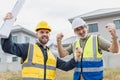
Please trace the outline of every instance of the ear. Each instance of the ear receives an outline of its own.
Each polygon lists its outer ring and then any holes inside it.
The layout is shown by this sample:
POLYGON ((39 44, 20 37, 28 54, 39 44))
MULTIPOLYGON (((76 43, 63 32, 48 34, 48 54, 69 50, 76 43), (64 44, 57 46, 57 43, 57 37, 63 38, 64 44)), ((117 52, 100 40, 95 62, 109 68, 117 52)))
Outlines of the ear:
POLYGON ((38 33, 36 31, 36 36, 38 39, 38 33))
POLYGON ((87 30, 89 30, 89 26, 88 25, 86 26, 87 30))
POLYGON ((74 33, 77 34, 75 30, 74 29, 74 33))

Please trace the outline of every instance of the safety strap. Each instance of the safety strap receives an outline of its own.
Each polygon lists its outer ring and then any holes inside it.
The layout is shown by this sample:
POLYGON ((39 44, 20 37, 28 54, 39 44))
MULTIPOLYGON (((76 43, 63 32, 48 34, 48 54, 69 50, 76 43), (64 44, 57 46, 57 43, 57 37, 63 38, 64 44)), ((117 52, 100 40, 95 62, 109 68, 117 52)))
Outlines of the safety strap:
POLYGON ((32 63, 33 53, 33 44, 30 44, 29 47, 29 54, 28 59, 28 63, 32 63))
MULTIPOLYGON (((103 67, 98 67, 94 68, 82 68, 83 72, 98 72, 103 71, 103 67)), ((75 68, 75 72, 81 72, 81 68, 75 68)))
POLYGON ((97 36, 95 35, 93 35, 93 40, 92 38, 93 43, 92 41, 93 45, 93 56, 95 60, 97 57, 97 51, 96 46, 97 48, 96 44, 96 40, 97 36))

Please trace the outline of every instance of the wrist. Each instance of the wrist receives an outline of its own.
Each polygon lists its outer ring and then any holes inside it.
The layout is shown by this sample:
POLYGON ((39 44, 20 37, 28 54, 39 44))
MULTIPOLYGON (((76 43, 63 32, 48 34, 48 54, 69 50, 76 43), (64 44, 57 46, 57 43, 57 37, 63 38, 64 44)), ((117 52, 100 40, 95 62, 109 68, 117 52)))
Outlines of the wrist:
POLYGON ((57 39, 57 42, 61 42, 61 39, 57 39))

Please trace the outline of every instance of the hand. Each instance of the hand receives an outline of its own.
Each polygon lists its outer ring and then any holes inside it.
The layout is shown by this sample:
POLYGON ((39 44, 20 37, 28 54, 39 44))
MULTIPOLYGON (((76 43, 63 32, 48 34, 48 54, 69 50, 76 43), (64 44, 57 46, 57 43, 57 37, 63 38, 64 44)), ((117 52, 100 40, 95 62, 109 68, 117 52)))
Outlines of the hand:
POLYGON ((116 31, 115 24, 111 23, 109 23, 104 27, 106 27, 110 34, 111 34, 112 38, 116 38, 117 36, 116 31))
POLYGON ((59 33, 59 35, 58 33, 56 37, 57 41, 61 41, 64 36, 62 33, 59 33))
POLYGON ((13 16, 11 12, 8 12, 5 17, 4 20, 5 21, 13 18, 13 16))
POLYGON ((81 56, 83 51, 81 47, 77 47, 76 50, 76 54, 75 59, 76 63, 78 61, 80 56, 81 56))

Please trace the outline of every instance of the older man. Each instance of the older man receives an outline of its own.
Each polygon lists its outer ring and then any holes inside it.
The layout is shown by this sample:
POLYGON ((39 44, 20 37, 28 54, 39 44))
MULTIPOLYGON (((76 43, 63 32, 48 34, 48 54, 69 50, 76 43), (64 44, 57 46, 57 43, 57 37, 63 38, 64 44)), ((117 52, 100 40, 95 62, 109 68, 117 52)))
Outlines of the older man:
POLYGON ((82 52, 82 54, 77 65, 76 64, 74 75, 74 80, 102 80, 103 78, 103 65, 102 54, 101 50, 104 50, 109 52, 116 53, 119 51, 119 46, 116 31, 115 25, 110 23, 105 26, 106 28, 109 32, 111 36, 112 41, 111 43, 107 40, 100 36, 96 35, 88 35, 88 27, 85 21, 81 18, 75 18, 72 22, 72 27, 76 35, 79 36, 79 39, 72 44, 68 47, 65 50, 63 47, 61 43, 62 37, 63 39, 63 34, 61 33, 57 35, 57 39, 58 49, 60 57, 63 57, 67 55, 68 54, 69 54, 73 53, 75 57, 76 53, 76 48, 78 48, 78 50, 82 52))

